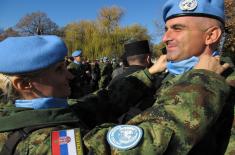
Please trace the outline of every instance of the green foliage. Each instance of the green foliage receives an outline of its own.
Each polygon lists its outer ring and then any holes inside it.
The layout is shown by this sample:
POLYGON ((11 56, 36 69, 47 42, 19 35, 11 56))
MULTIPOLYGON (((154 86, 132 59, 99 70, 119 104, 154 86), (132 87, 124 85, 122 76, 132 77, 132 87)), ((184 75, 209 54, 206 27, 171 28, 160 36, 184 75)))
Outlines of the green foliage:
POLYGON ((12 37, 19 36, 19 33, 12 28, 11 27, 7 29, 0 34, 0 41, 1 41, 8 37, 12 37))
POLYGON ((166 45, 162 42, 153 46, 153 55, 156 57, 158 57, 162 55, 162 50, 165 46, 166 45))
POLYGON ((82 50, 84 57, 94 60, 94 59, 105 56, 112 57, 120 57, 124 51, 123 44, 132 39, 139 40, 147 39, 149 40, 152 38, 148 34, 147 29, 139 25, 133 25, 125 27, 121 27, 119 23, 123 14, 123 12, 120 8, 116 7, 112 7, 110 8, 103 8, 100 12, 96 21, 87 21, 81 20, 83 21, 68 24, 64 29, 64 39, 66 43, 69 50, 69 55, 76 50, 82 50))

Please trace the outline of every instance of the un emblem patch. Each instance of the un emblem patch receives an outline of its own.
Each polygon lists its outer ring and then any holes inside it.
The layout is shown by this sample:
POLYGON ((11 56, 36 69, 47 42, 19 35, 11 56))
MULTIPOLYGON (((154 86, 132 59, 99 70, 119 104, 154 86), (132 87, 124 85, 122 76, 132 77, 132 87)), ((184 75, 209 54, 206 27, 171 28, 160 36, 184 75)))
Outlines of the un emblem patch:
POLYGON ((181 0, 179 4, 180 9, 184 11, 191 11, 195 9, 196 9, 196 8, 198 4, 197 0, 181 0))
POLYGON ((122 150, 127 150, 133 148, 138 144, 141 139, 143 135, 143 133, 142 129, 137 126, 131 125, 119 125, 117 126, 116 126, 109 131, 107 135, 107 140, 110 145, 114 148, 122 150))

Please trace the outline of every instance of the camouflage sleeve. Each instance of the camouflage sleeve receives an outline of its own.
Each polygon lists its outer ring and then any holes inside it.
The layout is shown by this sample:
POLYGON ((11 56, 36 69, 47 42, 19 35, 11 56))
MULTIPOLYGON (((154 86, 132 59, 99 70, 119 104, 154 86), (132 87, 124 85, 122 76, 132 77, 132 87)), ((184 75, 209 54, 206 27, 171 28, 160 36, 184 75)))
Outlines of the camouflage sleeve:
POLYGON ((234 115, 233 122, 231 130, 231 135, 229 141, 228 147, 227 147, 225 155, 231 155, 235 154, 235 103, 234 105, 235 97, 235 72, 233 68, 233 73, 231 75, 226 78, 226 82, 233 88, 232 93, 231 97, 232 96, 231 102, 232 102, 234 111, 233 114, 234 115))
POLYGON ((76 67, 76 63, 75 65, 72 61, 67 67, 68 70, 74 74, 75 73, 76 73, 77 68, 76 67))
POLYGON ((226 151, 225 155, 234 155, 235 153, 235 106, 234 108, 234 114, 233 112, 234 116, 233 123, 231 131, 231 134, 228 146, 226 150, 226 151))
POLYGON ((147 71, 140 71, 126 78, 121 79, 111 88, 101 89, 93 93, 79 99, 69 100, 69 103, 77 115, 83 120, 88 123, 90 127, 94 127, 95 125, 104 123, 105 122, 116 122, 118 117, 129 110, 129 108, 135 104, 145 96, 148 91, 147 91, 151 85, 151 75, 148 75, 147 71))
POLYGON ((230 90, 224 79, 220 76, 214 73, 203 70, 192 70, 181 77, 177 83, 167 88, 164 95, 159 97, 153 106, 130 120, 127 124, 137 125, 143 129, 144 135, 142 139, 136 147, 128 150, 123 151, 112 148, 111 149, 106 140, 106 134, 112 126, 98 127, 93 130, 84 137, 84 143, 88 149, 96 154, 168 154, 187 154, 192 147, 203 137, 209 127, 214 123, 221 111, 226 98, 230 90))
POLYGON ((36 131, 35 131, 31 134, 27 138, 23 140, 17 145, 16 152, 21 155, 43 155, 49 155, 51 154, 51 150, 50 133, 52 130, 52 128, 43 128, 45 129, 40 129, 36 131))

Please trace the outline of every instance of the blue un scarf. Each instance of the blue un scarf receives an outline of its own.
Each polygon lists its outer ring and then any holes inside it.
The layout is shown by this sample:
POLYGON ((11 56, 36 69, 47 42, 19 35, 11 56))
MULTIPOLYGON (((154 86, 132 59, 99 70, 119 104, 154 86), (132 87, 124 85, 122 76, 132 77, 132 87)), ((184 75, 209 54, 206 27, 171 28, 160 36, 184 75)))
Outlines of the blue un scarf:
POLYGON ((30 100, 16 100, 15 102, 15 106, 18 107, 25 108, 40 109, 57 108, 64 108, 68 107, 67 99, 65 99, 49 97, 50 98, 38 98, 30 100))
POLYGON ((167 62, 167 68, 170 73, 171 74, 176 75, 183 74, 185 72, 190 70, 198 63, 199 59, 199 58, 194 56, 188 59, 177 62, 175 62, 171 61, 167 62))

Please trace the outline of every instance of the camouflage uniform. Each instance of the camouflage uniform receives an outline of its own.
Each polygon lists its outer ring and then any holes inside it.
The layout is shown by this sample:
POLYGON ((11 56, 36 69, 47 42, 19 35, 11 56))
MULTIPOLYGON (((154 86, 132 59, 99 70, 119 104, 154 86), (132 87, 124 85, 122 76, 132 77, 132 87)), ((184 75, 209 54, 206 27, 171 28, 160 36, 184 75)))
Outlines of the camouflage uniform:
POLYGON ((226 149, 225 155, 234 155, 235 153, 235 102, 234 104, 235 98, 235 73, 233 72, 232 76, 230 76, 226 78, 226 82, 231 86, 232 90, 232 92, 230 96, 230 101, 234 101, 229 104, 231 105, 228 105, 226 110, 224 114, 225 114, 225 118, 224 119, 228 120, 226 121, 231 123, 227 124, 229 130, 231 127, 231 132, 228 132, 227 135, 231 137, 230 138, 228 142, 228 145, 226 149))
MULTIPOLYGON (((106 140, 106 134, 108 130, 114 126, 114 124, 104 124, 95 128, 85 135, 83 140, 88 152, 98 154, 182 154, 186 154, 195 148, 194 146, 200 142, 207 132, 217 121, 217 116, 220 114, 225 102, 226 98, 230 91, 229 87, 221 76, 204 70, 193 70, 181 76, 174 78, 167 82, 169 86, 162 89, 159 93, 164 92, 164 95, 160 96, 152 107, 129 121, 128 124, 135 124, 142 128, 144 132, 144 136, 138 146, 132 149, 125 151, 111 149, 106 140)), ((34 118, 31 110, 27 110, 26 113, 31 113, 32 115, 29 117, 22 116, 22 118, 29 119, 36 118, 44 121, 54 117, 53 122, 60 121, 66 118, 61 125, 40 129, 34 132, 24 140, 19 143, 16 150, 22 154, 50 154, 50 138, 49 134, 53 130, 78 127, 82 128, 82 134, 86 133, 86 129, 90 128, 82 123, 96 122, 91 126, 107 121, 113 121, 108 118, 116 111, 120 110, 115 107, 120 102, 128 106, 135 101, 141 99, 137 97, 142 94, 145 90, 129 88, 127 87, 121 97, 110 90, 104 90, 98 91, 91 95, 82 98, 78 100, 71 100, 70 104, 71 108, 67 109, 49 109, 44 111, 36 110, 34 114, 42 112, 43 114, 37 114, 34 118), (115 103, 108 107, 111 103, 106 103, 111 99, 115 103), (131 94, 137 99, 128 98, 131 94), (47 110, 50 115, 45 115, 47 110), (74 124, 70 125, 69 123, 74 121, 74 124), (40 118, 36 117, 44 116, 40 118)), ((8 113, 6 105, 1 111, 1 116, 0 123, 8 125, 0 127, 0 146, 1 148, 9 132, 9 127, 12 123, 8 124, 10 116, 19 118, 25 109, 14 108, 10 107, 8 113)), ((135 77, 143 82, 147 86, 151 86, 151 77, 146 70, 135 73, 131 77, 135 77)), ((29 124, 27 120, 19 122, 24 122, 20 127, 29 124)), ((122 113, 127 109, 121 109, 122 113)), ((123 81, 128 82, 128 78, 123 81)), ((122 104, 120 107, 124 108, 122 104)), ((37 120, 36 123, 41 122, 37 120)), ((15 122, 14 124, 20 124, 15 122)), ((233 79, 234 77, 229 78, 233 79)))
POLYGON ((95 91, 98 90, 99 86, 98 83, 100 79, 100 70, 99 65, 96 61, 93 65, 92 63, 91 78, 92 76, 91 83, 91 89, 93 93, 95 91))
POLYGON ((163 81, 163 85, 158 92, 159 97, 151 108, 130 120, 127 124, 132 124, 137 125, 143 129, 144 135, 137 147, 129 150, 123 151, 108 147, 106 139, 106 134, 115 124, 105 124, 94 129, 87 134, 84 138, 84 142, 87 148, 92 152, 96 154, 170 154, 174 155, 191 154, 224 154, 227 148, 226 154, 234 154, 234 132, 234 128, 230 128, 234 118, 234 99, 231 100, 235 93, 229 90, 228 82, 231 88, 231 83, 234 83, 235 75, 234 73, 227 77, 226 82, 222 77, 210 72, 203 70, 193 70, 182 75, 174 77, 168 77, 163 81), (229 94, 230 96, 230 100, 226 100, 229 94), (229 135, 232 130, 232 136, 229 135), (228 143, 230 137, 230 142, 228 143))
POLYGON ((70 85, 71 87, 71 93, 72 91, 70 98, 78 98, 84 96, 84 95, 88 93, 86 93, 85 84, 85 79, 86 75, 85 71, 84 66, 83 64, 77 64, 73 62, 71 62, 67 67, 68 70, 74 75, 74 79, 72 80, 70 85))
POLYGON ((225 155, 234 155, 235 153, 235 108, 232 109, 234 109, 233 113, 234 115, 232 127, 231 134, 228 146, 226 150, 226 151, 225 155))
MULTIPOLYGON (((123 114, 119 119, 119 123, 124 123, 129 120, 134 116, 140 113, 140 112, 153 105, 155 98, 154 94, 156 90, 155 85, 151 85, 153 86, 148 88, 144 94, 142 94, 142 98, 136 103, 131 107, 130 108, 128 112, 123 114)), ((137 65, 134 65, 127 67, 122 74, 120 74, 110 81, 108 88, 113 89, 118 86, 119 86, 120 81, 124 80, 122 79, 127 79, 131 80, 131 76, 130 75, 138 71, 144 70, 147 67, 137 65)), ((136 80, 132 80, 133 85, 140 85, 141 81, 136 80)), ((155 80, 158 80, 160 82, 161 79, 157 78, 159 79, 155 78, 159 76, 154 76, 154 77, 154 81, 152 78, 152 83, 154 84, 155 82, 155 80)), ((133 98, 136 98, 134 95, 133 98)), ((142 87, 144 87, 143 85, 142 87)), ((142 89, 141 87, 140 89, 142 89)), ((125 106, 124 104, 123 106, 125 106)))
POLYGON ((101 72, 101 78, 99 82, 99 88, 106 88, 104 87, 108 86, 109 82, 111 81, 112 77, 113 68, 111 63, 109 62, 105 62, 107 63, 102 63, 100 64, 101 72))
MULTIPOLYGON (((15 108, 13 104, 0 104, 0 146, 0 150, 2 150, 3 146, 8 138, 8 137, 14 130, 18 131, 19 130, 34 126, 49 125, 49 126, 38 129, 34 131, 28 136, 24 139, 20 141, 16 148, 16 152, 20 154, 50 154, 50 135, 51 131, 64 129, 77 128, 81 128, 81 134, 84 136, 88 129, 92 129, 95 125, 107 122, 112 122, 122 113, 127 112, 129 103, 134 103, 141 98, 141 94, 144 94, 145 90, 142 86, 132 86, 130 82, 129 87, 123 88, 124 85, 129 83, 125 79, 120 86, 115 88, 120 89, 121 87, 127 91, 124 95, 121 91, 103 89, 93 93, 78 100, 74 99, 69 100, 69 108, 66 109, 62 108, 55 108, 40 110, 35 110, 27 108, 15 108), (128 98, 132 93, 137 95, 140 97, 132 98, 128 98), (126 106, 122 105, 118 106, 119 101, 126 106), (141 87, 144 89, 139 89, 141 87)), ((149 78, 146 78, 150 75, 145 76, 148 73, 143 71, 135 75, 136 78, 141 79, 145 86, 150 86, 151 82, 149 78)))

